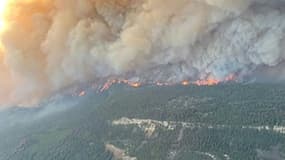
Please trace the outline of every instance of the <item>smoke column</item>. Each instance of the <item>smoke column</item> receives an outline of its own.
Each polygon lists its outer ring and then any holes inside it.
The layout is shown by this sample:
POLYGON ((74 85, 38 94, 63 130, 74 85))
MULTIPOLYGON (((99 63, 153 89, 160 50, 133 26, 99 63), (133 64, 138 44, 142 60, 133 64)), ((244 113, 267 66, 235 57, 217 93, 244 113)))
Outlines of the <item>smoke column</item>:
POLYGON ((222 80, 233 73, 240 81, 249 77, 258 77, 258 79, 277 80, 284 80, 285 58, 285 0, 280 0, 8 0, 4 17, 5 21, 5 29, 1 32, 0 73, 0 105, 33 103, 64 88, 84 83, 112 78, 124 78, 145 81, 179 82, 186 79, 193 80, 212 78, 222 80))

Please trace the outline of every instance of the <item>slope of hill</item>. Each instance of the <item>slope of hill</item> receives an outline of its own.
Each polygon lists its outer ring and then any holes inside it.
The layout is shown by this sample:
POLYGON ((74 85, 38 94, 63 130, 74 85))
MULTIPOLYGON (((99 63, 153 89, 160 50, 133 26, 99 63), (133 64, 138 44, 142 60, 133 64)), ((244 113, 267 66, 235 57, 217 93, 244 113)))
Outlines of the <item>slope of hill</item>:
POLYGON ((40 108, 28 109, 12 109, 0 112, 0 160, 79 160, 105 160, 109 159, 128 160, 187 160, 191 159, 204 160, 257 160, 280 160, 285 159, 285 86, 276 84, 252 84, 248 85, 234 84, 224 84, 215 86, 191 86, 187 87, 177 86, 158 87, 154 86, 147 86, 135 89, 122 85, 115 85, 111 89, 100 95, 89 92, 86 96, 76 98, 68 97, 40 108))

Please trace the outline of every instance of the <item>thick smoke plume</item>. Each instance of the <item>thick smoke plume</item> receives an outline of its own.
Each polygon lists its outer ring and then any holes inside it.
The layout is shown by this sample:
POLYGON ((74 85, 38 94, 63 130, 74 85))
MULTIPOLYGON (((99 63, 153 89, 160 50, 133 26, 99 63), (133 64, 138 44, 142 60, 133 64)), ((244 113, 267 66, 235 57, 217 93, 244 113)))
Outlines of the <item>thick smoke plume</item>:
POLYGON ((279 80, 283 80, 285 65, 284 61, 285 57, 285 1, 281 0, 9 0, 5 17, 5 30, 1 33, 2 47, 0 55, 0 104, 23 104, 36 102, 42 98, 70 86, 112 78, 122 78, 145 82, 150 81, 171 82, 175 83, 186 79, 193 80, 212 78, 222 80, 233 74, 240 80, 250 77, 279 80))

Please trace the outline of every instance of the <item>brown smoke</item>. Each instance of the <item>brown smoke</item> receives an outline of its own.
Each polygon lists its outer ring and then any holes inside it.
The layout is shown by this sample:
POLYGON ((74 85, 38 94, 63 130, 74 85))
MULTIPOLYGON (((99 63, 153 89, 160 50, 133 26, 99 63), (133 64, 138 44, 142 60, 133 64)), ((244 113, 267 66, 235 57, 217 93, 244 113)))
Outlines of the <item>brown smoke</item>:
POLYGON ((220 81, 233 74, 242 79, 247 76, 252 75, 261 68, 273 68, 279 66, 284 60, 285 38, 284 34, 285 26, 285 3, 281 0, 266 1, 262 0, 20 0, 9 0, 5 17, 5 30, 1 35, 3 46, 0 55, 0 104, 26 104, 38 102, 42 98, 69 86, 115 77, 146 81, 179 82, 186 79, 192 80, 205 79, 212 77, 220 81))

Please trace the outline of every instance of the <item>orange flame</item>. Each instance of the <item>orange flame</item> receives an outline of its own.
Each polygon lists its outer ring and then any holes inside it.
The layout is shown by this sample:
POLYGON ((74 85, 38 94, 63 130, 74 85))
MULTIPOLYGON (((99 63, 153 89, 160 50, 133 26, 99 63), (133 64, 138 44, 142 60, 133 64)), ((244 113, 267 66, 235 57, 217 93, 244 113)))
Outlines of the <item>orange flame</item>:
POLYGON ((210 79, 202 80, 198 80, 193 83, 197 85, 200 86, 211 86, 216 85, 220 83, 220 81, 215 79, 209 78, 210 79))
MULTIPOLYGON (((185 80, 181 82, 181 85, 186 86, 192 84, 200 86, 209 86, 218 85, 218 84, 223 82, 234 81, 236 78, 237 77, 233 74, 231 74, 224 79, 225 80, 220 80, 210 77, 204 80, 199 80, 192 82, 188 80, 185 80)), ((130 80, 124 79, 110 79, 98 90, 101 92, 103 92, 109 89, 112 85, 117 84, 125 84, 130 86, 134 88, 138 88, 142 86, 143 84, 140 82, 128 81, 130 80)), ((157 81, 159 82, 152 83, 150 84, 154 84, 158 86, 169 86, 177 84, 178 83, 173 83, 163 82, 157 81)))
POLYGON ((80 92, 78 96, 81 97, 85 96, 87 94, 85 93, 87 92, 84 91, 80 92))
POLYGON ((141 83, 137 82, 128 82, 128 85, 135 88, 139 88, 141 85, 141 83))
POLYGON ((198 80, 194 82, 195 85, 202 86, 209 86, 218 85, 219 83, 233 81, 237 78, 236 77, 234 74, 231 74, 224 79, 225 80, 220 80, 212 78, 213 77, 208 77, 207 79, 203 80, 198 80))
POLYGON ((103 86, 100 90, 100 92, 103 92, 109 89, 113 84, 117 83, 117 81, 115 80, 108 80, 103 86))
POLYGON ((100 90, 100 92, 103 92, 109 89, 112 85, 117 84, 126 84, 130 86, 136 88, 138 88, 143 84, 139 82, 134 82, 124 79, 120 79, 118 80, 114 79, 112 80, 108 80, 103 86, 100 90))
POLYGON ((190 81, 186 80, 185 80, 180 83, 184 86, 186 86, 190 85, 190 81))

